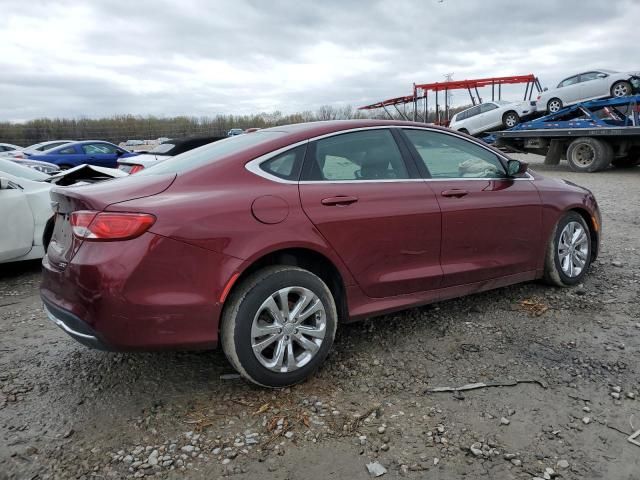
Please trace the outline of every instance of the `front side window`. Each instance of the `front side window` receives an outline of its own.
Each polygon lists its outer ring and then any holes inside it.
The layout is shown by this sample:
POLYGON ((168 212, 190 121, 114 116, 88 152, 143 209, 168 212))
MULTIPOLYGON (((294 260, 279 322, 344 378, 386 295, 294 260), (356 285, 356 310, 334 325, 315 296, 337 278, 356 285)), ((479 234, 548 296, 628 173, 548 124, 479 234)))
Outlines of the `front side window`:
POLYGON ((481 110, 480 108, 481 113, 485 113, 498 108, 498 106, 492 103, 486 103, 481 105, 481 110))
POLYGON ((492 152, 470 141, 456 136, 434 131, 406 129, 404 132, 417 151, 431 177, 435 179, 463 178, 503 178, 507 176, 500 159, 492 152))
POLYGON ((81 146, 85 154, 112 154, 117 152, 118 148, 112 145, 104 143, 97 143, 93 144, 86 144, 81 146))
POLYGON ((407 179, 409 176, 400 151, 390 131, 386 129, 375 129, 341 134, 319 140, 310 146, 310 150, 307 155, 308 161, 304 180, 327 181, 381 180, 407 179))
POLYGON ((597 79, 600 72, 588 72, 580 75, 580 82, 583 82, 597 79))

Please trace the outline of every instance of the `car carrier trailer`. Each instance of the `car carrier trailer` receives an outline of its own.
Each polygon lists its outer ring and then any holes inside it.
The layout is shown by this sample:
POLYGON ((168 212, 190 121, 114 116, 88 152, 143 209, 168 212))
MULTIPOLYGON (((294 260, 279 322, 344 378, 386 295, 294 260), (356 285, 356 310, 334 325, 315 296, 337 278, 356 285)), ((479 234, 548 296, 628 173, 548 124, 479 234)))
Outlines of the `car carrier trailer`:
POLYGON ((566 107, 556 113, 525 122, 509 130, 494 133, 496 146, 506 150, 524 153, 533 153, 545 156, 545 164, 556 165, 565 158, 573 170, 583 172, 593 172, 605 169, 611 164, 617 167, 630 167, 640 164, 640 95, 626 97, 589 101, 566 107))

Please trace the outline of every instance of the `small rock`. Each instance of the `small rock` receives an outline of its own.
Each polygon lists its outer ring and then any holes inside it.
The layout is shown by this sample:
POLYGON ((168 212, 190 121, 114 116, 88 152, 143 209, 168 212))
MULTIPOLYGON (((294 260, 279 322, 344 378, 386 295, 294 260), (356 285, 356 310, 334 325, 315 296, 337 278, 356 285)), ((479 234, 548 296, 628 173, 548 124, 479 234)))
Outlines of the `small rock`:
POLYGON ((635 399, 636 396, 634 392, 627 392, 626 395, 627 398, 631 399, 635 399))
POLYGON ((516 458, 517 456, 516 454, 510 453, 506 453, 503 458, 506 460, 511 460, 516 458))
POLYGON ((586 416, 582 418, 582 422, 585 424, 589 424, 591 421, 590 417, 586 416))
POLYGON ((219 377, 222 380, 228 380, 239 379, 241 375, 237 374, 224 374, 219 377))
POLYGON ((358 437, 360 445, 366 445, 367 437, 364 435, 362 435, 358 437))
POLYGON ((611 262, 611 264, 612 266, 619 267, 619 268, 623 266, 623 263, 621 261, 615 260, 611 262))
POLYGON ((614 399, 620 399, 620 393, 616 392, 611 392, 610 396, 611 395, 614 399))
POLYGON ((389 446, 389 445, 385 443, 380 446, 380 450, 384 451, 388 451, 390 447, 389 446))
POLYGON ((436 464, 437 466, 440 460, 438 459, 440 458, 434 458, 433 461, 434 467, 436 464))
POLYGON ((518 467, 522 465, 522 461, 518 459, 512 459, 511 462, 514 466, 518 467))
POLYGON ((377 430, 379 434, 384 434, 386 431, 386 427, 384 426, 379 426, 377 430))
POLYGON ((470 450, 473 455, 476 456, 483 456, 482 445, 480 442, 476 442, 470 446, 470 450))
POLYGON ((379 477, 387 473, 387 469, 378 462, 374 462, 366 464, 366 467, 370 475, 374 477, 379 477))
POLYGON ((612 389, 612 391, 617 393, 621 393, 622 389, 620 386, 614 386, 612 389))
POLYGON ((505 417, 501 417, 500 422, 501 425, 509 425, 510 423, 510 421, 505 417))
POLYGON ((221 465, 226 465, 230 463, 231 461, 232 460, 228 458, 224 458, 226 459, 223 459, 221 463, 223 464, 221 465))
POLYGON ((586 406, 584 406, 582 410, 587 413, 591 412, 591 411, 590 407, 586 406))
POLYGON ((288 431, 283 435, 288 439, 292 439, 294 436, 294 432, 292 431, 288 431))
POLYGON ((558 468, 565 469, 569 468, 569 462, 566 460, 562 459, 557 462, 557 466, 558 468))
POLYGON ((196 448, 192 445, 186 445, 181 448, 181 451, 188 453, 190 453, 194 451, 195 449, 196 448))

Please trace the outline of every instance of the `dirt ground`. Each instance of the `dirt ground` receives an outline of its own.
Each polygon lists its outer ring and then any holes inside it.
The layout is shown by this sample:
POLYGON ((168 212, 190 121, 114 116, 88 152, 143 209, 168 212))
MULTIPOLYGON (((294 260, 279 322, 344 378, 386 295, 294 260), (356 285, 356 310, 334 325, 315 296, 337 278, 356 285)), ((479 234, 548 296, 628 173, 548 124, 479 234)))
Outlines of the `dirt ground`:
POLYGON ((640 447, 626 441, 629 435, 640 428, 640 168, 588 174, 572 173, 565 164, 553 168, 542 165, 540 157, 526 156, 534 168, 544 174, 568 179, 594 190, 603 212, 604 237, 600 256, 583 285, 566 290, 528 283, 340 327, 330 358, 318 374, 303 385, 280 391, 259 389, 236 377, 221 352, 132 354, 103 353, 80 346, 45 318, 38 295, 39 262, 0 267, 0 479, 130 478, 154 475, 169 479, 211 479, 229 475, 239 479, 371 479, 367 464, 387 470, 384 478, 445 479, 476 478, 519 479, 543 478, 628 480, 640 478, 640 447), (458 392, 427 393, 427 388, 464 385, 475 382, 505 383, 509 385, 458 392))

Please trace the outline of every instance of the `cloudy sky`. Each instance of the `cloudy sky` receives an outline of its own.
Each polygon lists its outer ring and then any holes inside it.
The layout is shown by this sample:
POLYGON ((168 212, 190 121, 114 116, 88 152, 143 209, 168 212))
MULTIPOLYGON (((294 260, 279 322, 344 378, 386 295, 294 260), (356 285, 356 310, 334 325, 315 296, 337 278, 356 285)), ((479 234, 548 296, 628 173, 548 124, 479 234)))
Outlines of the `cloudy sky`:
MULTIPOLYGON (((413 83, 440 81, 451 71, 454 79, 534 73, 549 87, 568 74, 596 67, 626 70, 639 68, 637 20, 640 16, 640 0, 538 0, 534 2, 513 0, 229 0, 0 0, 2 24, 0 31, 0 120, 20 121, 45 116, 68 117, 95 117, 122 113, 163 115, 214 115, 220 113, 292 112, 315 109, 324 104, 357 106, 411 93, 413 83)), ((453 101, 462 104, 469 98, 459 91, 453 101)))

